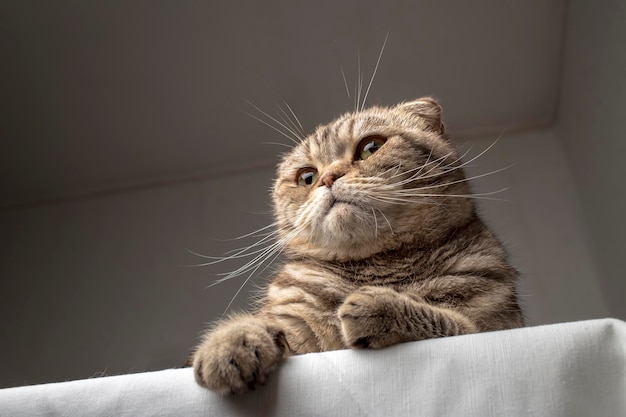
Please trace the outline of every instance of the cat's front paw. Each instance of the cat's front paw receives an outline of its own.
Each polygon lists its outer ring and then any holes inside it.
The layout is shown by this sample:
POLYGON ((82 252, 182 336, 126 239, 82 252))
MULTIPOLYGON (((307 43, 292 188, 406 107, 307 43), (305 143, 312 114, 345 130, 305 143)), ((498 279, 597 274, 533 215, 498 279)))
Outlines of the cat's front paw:
POLYGON ((397 339, 391 330, 395 321, 395 311, 399 294, 390 288, 368 286, 360 288, 349 295, 339 309, 338 314, 341 324, 342 337, 346 346, 354 348, 379 348, 398 343, 397 339))
POLYGON ((206 336, 194 354, 193 365, 196 382, 202 386, 221 394, 241 394, 252 389, 257 385, 265 383, 269 375, 279 363, 284 356, 286 345, 285 337, 282 331, 269 327, 259 319, 251 316, 243 316, 234 318, 220 325, 206 336))

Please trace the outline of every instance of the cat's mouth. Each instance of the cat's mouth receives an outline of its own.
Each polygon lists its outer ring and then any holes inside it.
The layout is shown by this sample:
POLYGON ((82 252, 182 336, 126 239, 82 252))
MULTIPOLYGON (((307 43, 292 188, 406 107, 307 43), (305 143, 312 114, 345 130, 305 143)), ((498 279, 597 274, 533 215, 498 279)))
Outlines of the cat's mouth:
POLYGON ((320 220, 322 219, 329 220, 329 216, 335 221, 345 222, 348 219, 343 216, 349 216, 354 214, 363 210, 362 205, 350 198, 345 198, 345 196, 337 196, 334 192, 331 191, 325 195, 323 205, 320 206, 320 220))
POLYGON ((326 209, 322 217, 325 221, 329 221, 337 225, 341 224, 345 225, 354 222, 354 216, 361 218, 360 214, 363 210, 362 206, 353 201, 341 199, 333 198, 326 207, 326 209))
POLYGON ((337 198, 333 196, 328 207, 328 211, 329 211, 334 208, 344 207, 349 206, 355 208, 361 208, 361 206, 353 201, 345 200, 346 199, 337 198))

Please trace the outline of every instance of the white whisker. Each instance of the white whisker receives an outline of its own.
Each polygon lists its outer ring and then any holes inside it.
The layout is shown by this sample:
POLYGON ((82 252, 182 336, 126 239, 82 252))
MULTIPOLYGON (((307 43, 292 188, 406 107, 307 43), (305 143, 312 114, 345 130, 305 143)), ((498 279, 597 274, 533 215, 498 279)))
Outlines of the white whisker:
MULTIPOLYGON (((457 169, 461 169, 467 166, 471 163, 479 158, 492 148, 498 142, 501 137, 500 135, 494 142, 481 152, 477 155, 473 157, 469 160, 457 166, 452 167, 448 170, 441 173, 433 174, 436 176, 442 175, 457 169)), ((472 147, 471 147, 460 157, 451 164, 453 164, 459 161, 469 153, 472 147)), ((424 179, 429 177, 423 177, 419 179, 424 179)))
MULTIPOLYGON (((434 188, 446 187, 447 186, 470 181, 498 173, 510 168, 516 164, 512 164, 512 165, 489 172, 453 181, 443 183, 439 184, 428 185, 428 186, 412 188, 412 190, 426 190, 434 188)), ((423 178, 419 178, 420 180, 423 178)))
MULTIPOLYGON (((504 188, 499 190, 488 192, 483 193, 461 194, 443 194, 421 193, 403 193, 398 196, 405 197, 416 197, 420 198, 437 197, 467 198, 472 198, 488 200, 501 201, 506 201, 506 200, 495 198, 490 198, 486 196, 497 194, 508 190, 508 188, 504 188)), ((405 191, 410 191, 408 190, 402 190, 405 191)))
POLYGON ((422 172, 424 168, 430 164, 437 164, 437 165, 428 170, 426 174, 430 173, 434 169, 440 166, 442 161, 453 153, 448 154, 435 160, 426 163, 419 167, 414 168, 403 172, 392 177, 392 179, 397 177, 406 176, 407 174, 411 174, 410 176, 392 185, 401 185, 406 184, 412 182, 416 180, 420 180, 431 177, 426 176, 422 176, 422 172))
POLYGON ((263 263, 280 247, 280 243, 276 242, 277 243, 272 244, 265 248, 257 255, 251 260, 239 268, 235 270, 228 273, 222 273, 217 275, 223 276, 211 284, 206 288, 214 286, 223 282, 241 275, 254 270, 258 265, 263 263))
POLYGON ((271 254, 262 262, 260 262, 251 272, 248 276, 240 286, 224 310, 223 315, 225 315, 236 298, 241 291, 244 287, 257 272, 260 267, 269 259, 269 261, 260 273, 264 272, 275 260, 279 256, 282 251, 282 248, 274 251, 273 258, 271 254), (272 257, 272 259, 268 258, 272 257))
POLYGON ((299 120, 287 102, 283 99, 282 101, 289 111, 290 115, 285 111, 281 105, 277 104, 278 109, 282 115, 280 115, 282 120, 291 127, 291 131, 301 140, 305 139, 306 135, 302 126, 299 120))
POLYGON ((305 137, 306 135, 304 131, 304 129, 299 119, 289 104, 284 100, 283 101, 284 103, 290 112, 292 114, 300 129, 301 134, 302 132, 302 137, 305 137))
POLYGON ((442 205, 441 203, 429 202, 421 200, 418 200, 391 196, 381 195, 375 196, 369 196, 368 198, 381 202, 386 203, 414 203, 430 205, 442 205))
POLYGON ((265 121, 256 116, 249 113, 244 113, 247 115, 251 117, 269 127, 285 137, 296 144, 296 145, 299 144, 298 140, 292 137, 286 133, 282 131, 276 127, 265 121))
POLYGON ((355 112, 359 111, 360 105, 360 101, 362 86, 361 64, 360 63, 360 53, 357 49, 357 78, 356 82, 357 82, 355 98, 356 99, 355 104, 355 112))
MULTIPOLYGON (((247 103, 253 107, 263 115, 274 122, 285 130, 294 136, 290 136, 276 128, 274 129, 281 133, 289 138, 297 144, 303 139, 297 134, 297 133, 280 121, 274 117, 273 117, 267 113, 251 102, 247 100, 247 103)), ((263 122, 261 119, 257 118, 250 114, 248 114, 258 120, 263 122)), ((271 124, 265 123, 267 126, 273 127, 271 124)))
POLYGON ((350 93, 346 77, 343 69, 341 65, 340 68, 340 69, 344 83, 346 90, 348 98, 349 100, 350 98, 350 93))
MULTIPOLYGON (((249 237, 254 236, 260 232, 269 229, 271 229, 278 225, 278 222, 272 222, 270 224, 260 228, 252 232, 233 238, 232 240, 238 240, 249 237)), ((276 229, 269 232, 270 233, 277 233, 276 229)))
MULTIPOLYGON (((458 163, 464 157, 468 154, 471 149, 471 146, 464 154, 458 157, 452 162, 445 167, 443 171, 431 174, 433 171, 441 166, 442 162, 452 154, 451 152, 441 157, 434 160, 431 163, 439 162, 435 166, 426 171, 424 176, 419 175, 421 168, 416 168, 412 170, 407 171, 407 173, 413 171, 418 170, 418 173, 414 174, 402 181, 393 185, 402 185, 418 180, 422 181, 423 180, 442 176, 446 174, 454 171, 458 169, 461 169, 467 165, 467 163, 461 163, 460 165, 454 166, 454 164, 458 163)), ((475 158, 468 162, 468 163, 476 159, 475 158)))
POLYGON ((286 147, 292 149, 295 147, 292 145, 287 144, 278 142, 261 142, 261 144, 266 145, 274 145, 286 147))
POLYGON ((397 164, 396 166, 391 167, 388 169, 382 172, 381 172, 379 176, 383 177, 384 175, 393 170, 396 170, 396 173, 389 178, 395 178, 398 174, 401 168, 401 164, 397 164))
POLYGON ((360 110, 362 111, 366 103, 367 97, 375 77, 379 66, 380 61, 382 57, 389 35, 389 31, 386 36, 382 46, 371 78, 368 86, 366 90, 360 110))
POLYGON ((375 231, 375 237, 377 240, 378 236, 378 224, 376 214, 374 207, 371 207, 373 216, 374 217, 375 231))
POLYGON ((394 234, 393 229, 387 217, 382 210, 378 209, 375 209, 382 215, 389 227, 391 233, 394 234))
POLYGON ((302 140, 303 136, 303 135, 299 130, 298 126, 295 123, 281 106, 277 104, 277 108, 279 109, 279 113, 278 115, 280 118, 285 124, 289 129, 289 131, 302 140))

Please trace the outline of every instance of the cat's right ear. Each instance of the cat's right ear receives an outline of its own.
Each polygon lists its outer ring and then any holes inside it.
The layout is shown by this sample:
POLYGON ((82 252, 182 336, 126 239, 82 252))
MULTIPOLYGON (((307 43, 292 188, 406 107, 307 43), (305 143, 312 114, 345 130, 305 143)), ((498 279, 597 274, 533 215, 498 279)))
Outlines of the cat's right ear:
POLYGON ((424 121, 424 128, 441 134, 445 134, 445 128, 441 120, 442 109, 435 99, 428 97, 424 97, 413 101, 399 104, 397 108, 413 115, 417 116, 424 121))

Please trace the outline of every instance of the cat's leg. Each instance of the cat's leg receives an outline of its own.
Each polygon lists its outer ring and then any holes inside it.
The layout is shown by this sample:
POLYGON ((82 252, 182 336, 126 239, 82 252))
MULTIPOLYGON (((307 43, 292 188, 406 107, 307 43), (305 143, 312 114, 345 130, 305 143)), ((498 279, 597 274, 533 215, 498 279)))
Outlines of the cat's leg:
POLYGON ((207 333, 193 355, 193 365, 195 378, 198 384, 221 394, 241 394, 266 381, 268 376, 277 366, 284 357, 286 350, 286 343, 284 333, 266 320, 252 315, 236 315, 220 323, 212 330, 207 333))
POLYGON ((365 286, 355 291, 348 296, 338 311, 338 316, 341 322, 342 337, 347 346, 355 348, 361 348, 365 347, 378 348, 404 342, 455 335, 474 333, 478 331, 475 325, 464 315, 454 310, 431 305, 387 287, 365 286))

